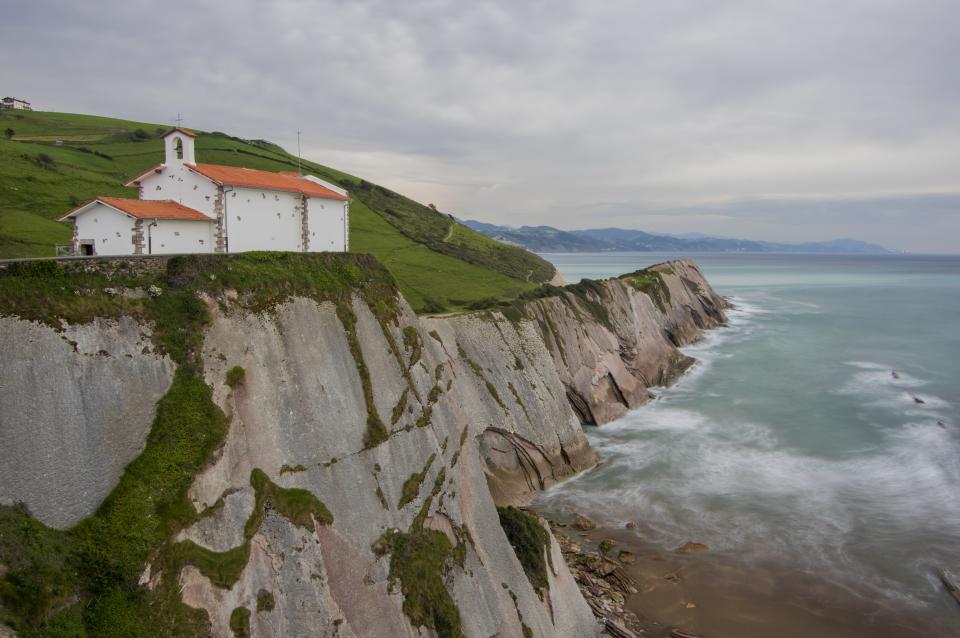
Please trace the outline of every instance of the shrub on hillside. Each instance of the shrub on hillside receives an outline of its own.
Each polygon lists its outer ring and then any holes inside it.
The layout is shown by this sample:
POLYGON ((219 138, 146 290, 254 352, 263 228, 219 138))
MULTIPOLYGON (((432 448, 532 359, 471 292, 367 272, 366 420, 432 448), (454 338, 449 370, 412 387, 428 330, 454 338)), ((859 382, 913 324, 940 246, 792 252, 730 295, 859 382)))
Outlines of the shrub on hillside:
POLYGON ((447 308, 446 304, 442 301, 434 297, 425 296, 419 310, 423 313, 432 314, 440 313, 446 310, 447 308))
POLYGON ((56 166, 56 162, 53 158, 45 153, 39 153, 35 159, 36 164, 41 168, 48 170, 54 170, 56 166))

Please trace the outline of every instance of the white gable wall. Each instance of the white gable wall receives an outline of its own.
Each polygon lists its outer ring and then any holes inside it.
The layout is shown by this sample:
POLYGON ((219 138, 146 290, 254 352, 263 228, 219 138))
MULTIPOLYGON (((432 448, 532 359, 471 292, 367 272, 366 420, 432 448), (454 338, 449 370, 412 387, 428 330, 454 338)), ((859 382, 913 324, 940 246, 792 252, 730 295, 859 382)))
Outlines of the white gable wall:
POLYGON ((310 197, 307 201, 307 205, 309 229, 309 252, 346 252, 346 229, 347 217, 346 213, 347 201, 310 197))
POLYGON ((74 217, 77 228, 77 236, 82 244, 87 240, 93 240, 95 255, 134 255, 133 234, 135 219, 97 201, 92 207, 74 217))
POLYGON ((149 250, 153 254, 213 253, 215 247, 214 231, 215 223, 211 222, 161 219, 156 220, 157 225, 148 229, 153 220, 143 219, 145 253, 149 250))
POLYGON ((190 170, 186 167, 180 164, 171 166, 163 166, 160 174, 152 173, 140 180, 141 188, 141 199, 148 200, 172 200, 192 209, 197 210, 213 218, 217 187, 214 183, 190 170))
MULTIPOLYGON (((303 251, 300 204, 302 196, 298 193, 228 186, 224 187, 226 250, 231 253, 255 250, 303 251)), ((172 161, 160 166, 160 173, 151 172, 140 180, 141 200, 172 200, 216 219, 214 208, 219 187, 208 179, 192 171, 181 162, 172 161)), ((312 196, 308 200, 309 252, 343 252, 348 250, 349 202, 312 196)), ((215 226, 209 224, 209 230, 171 231, 154 242, 154 252, 213 252, 215 248, 215 226)), ((304 176, 310 181, 324 185, 338 193, 347 194, 338 186, 313 176, 304 176)), ((166 233, 154 226, 150 233, 166 233)))
POLYGON ((233 190, 225 193, 226 216, 226 231, 228 239, 228 252, 232 253, 256 250, 301 251, 302 224, 299 206, 301 197, 299 193, 233 187, 233 190))

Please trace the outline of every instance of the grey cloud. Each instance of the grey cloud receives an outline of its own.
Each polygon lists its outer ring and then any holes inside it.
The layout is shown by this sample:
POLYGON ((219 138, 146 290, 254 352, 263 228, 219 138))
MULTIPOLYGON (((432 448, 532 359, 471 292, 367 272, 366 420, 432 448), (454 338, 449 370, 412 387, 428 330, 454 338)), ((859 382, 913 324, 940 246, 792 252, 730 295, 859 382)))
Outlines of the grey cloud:
POLYGON ((457 214, 491 221, 577 227, 619 224, 667 232, 705 231, 768 239, 825 238, 848 234, 916 250, 960 252, 960 226, 955 199, 960 191, 960 88, 954 67, 960 51, 953 29, 960 21, 960 5, 950 0, 813 0, 777 3, 685 1, 673 3, 580 0, 464 3, 439 0, 392 2, 208 0, 160 5, 139 0, 85 3, 36 0, 6 8, 0 35, 8 51, 30 51, 5 68, 4 89, 50 109, 97 113, 164 122, 182 111, 188 125, 295 145, 298 126, 309 157, 378 181, 457 214), (904 224, 910 214, 923 217, 924 224, 904 224))

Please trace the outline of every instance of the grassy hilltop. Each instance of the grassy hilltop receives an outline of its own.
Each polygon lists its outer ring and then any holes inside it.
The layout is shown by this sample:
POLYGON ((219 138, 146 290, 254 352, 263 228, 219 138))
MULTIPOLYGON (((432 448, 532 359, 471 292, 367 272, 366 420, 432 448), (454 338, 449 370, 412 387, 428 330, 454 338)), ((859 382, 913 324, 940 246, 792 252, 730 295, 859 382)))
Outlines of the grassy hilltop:
MULTIPOLYGON (((136 198, 136 190, 123 187, 124 182, 163 160, 163 146, 159 136, 168 126, 95 116, 47 112, 6 112, 0 112, 0 258, 53 256, 53 244, 70 242, 70 228, 54 218, 98 194, 136 198)), ((388 267, 406 297, 416 310, 433 312, 462 308, 485 298, 509 299, 550 279, 554 268, 546 261, 522 249, 496 242, 454 221, 451 217, 368 181, 309 161, 302 161, 303 170, 343 186, 351 192, 350 251, 373 254, 388 267)), ((220 132, 202 133, 197 141, 197 161, 275 171, 297 169, 297 158, 275 144, 262 140, 244 140, 220 132)))

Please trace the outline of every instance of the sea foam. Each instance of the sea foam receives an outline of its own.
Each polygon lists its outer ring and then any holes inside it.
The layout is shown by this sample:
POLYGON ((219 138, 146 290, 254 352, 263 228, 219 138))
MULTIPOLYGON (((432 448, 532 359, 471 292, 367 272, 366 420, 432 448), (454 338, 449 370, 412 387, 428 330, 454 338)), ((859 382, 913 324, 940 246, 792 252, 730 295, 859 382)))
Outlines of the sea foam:
POLYGON ((599 469, 549 490, 541 500, 548 509, 584 512, 602 524, 621 526, 632 520, 643 538, 670 548, 692 539, 707 543, 714 552, 734 552, 745 560, 778 560, 878 596, 919 604, 924 600, 899 582, 898 569, 923 569, 930 564, 916 552, 949 550, 949 539, 960 538, 960 434, 953 427, 937 427, 950 403, 922 389, 930 383, 914 370, 896 370, 884 362, 848 361, 849 377, 833 393, 868 409, 880 410, 900 426, 883 426, 879 441, 840 454, 814 453, 786 443, 781 437, 782 424, 761 422, 739 414, 751 405, 741 397, 721 397, 730 408, 723 412, 702 403, 713 393, 703 391, 716 363, 737 358, 740 345, 769 335, 770 310, 738 298, 728 327, 710 332, 704 340, 682 350, 700 361, 675 387, 664 390, 661 398, 601 428, 587 430, 590 441, 606 460, 599 469), (913 538, 920 546, 898 547, 892 539, 913 538))

